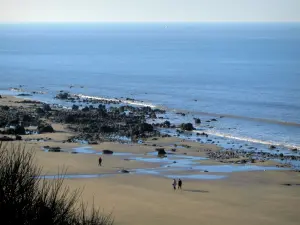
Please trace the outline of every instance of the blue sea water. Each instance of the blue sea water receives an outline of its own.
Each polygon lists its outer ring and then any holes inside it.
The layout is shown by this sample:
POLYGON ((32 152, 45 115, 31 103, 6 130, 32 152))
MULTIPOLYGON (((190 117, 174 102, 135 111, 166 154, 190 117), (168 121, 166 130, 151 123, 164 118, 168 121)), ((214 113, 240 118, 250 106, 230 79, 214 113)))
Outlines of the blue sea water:
POLYGON ((267 144, 271 143, 300 147, 300 24, 294 23, 279 24, 275 23, 263 24, 198 23, 144 24, 108 24, 0 24, 0 90, 4 91, 22 84, 26 90, 47 91, 47 95, 40 95, 35 97, 51 102, 58 91, 67 90, 77 94, 105 97, 130 97, 168 109, 168 119, 178 122, 191 121, 193 117, 199 117, 205 120, 217 117, 217 122, 202 124, 199 129, 218 136, 267 144), (191 112, 185 117, 173 114, 177 111, 191 112), (74 86, 71 90, 70 85, 74 86))

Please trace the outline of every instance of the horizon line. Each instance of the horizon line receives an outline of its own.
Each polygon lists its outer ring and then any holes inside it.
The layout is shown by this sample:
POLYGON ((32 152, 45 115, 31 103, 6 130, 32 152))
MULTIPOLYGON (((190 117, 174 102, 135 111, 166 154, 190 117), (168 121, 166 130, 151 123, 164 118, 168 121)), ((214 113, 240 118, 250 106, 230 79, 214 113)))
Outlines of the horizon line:
POLYGON ((288 24, 286 23, 291 23, 295 24, 296 23, 300 23, 300 21, 0 21, 0 24, 160 24, 167 23, 172 24, 170 23, 176 24, 174 23, 191 24, 201 24, 210 23, 210 24, 214 23, 225 24, 223 23, 232 24, 255 24, 259 23, 262 24, 274 24, 283 23, 288 24))

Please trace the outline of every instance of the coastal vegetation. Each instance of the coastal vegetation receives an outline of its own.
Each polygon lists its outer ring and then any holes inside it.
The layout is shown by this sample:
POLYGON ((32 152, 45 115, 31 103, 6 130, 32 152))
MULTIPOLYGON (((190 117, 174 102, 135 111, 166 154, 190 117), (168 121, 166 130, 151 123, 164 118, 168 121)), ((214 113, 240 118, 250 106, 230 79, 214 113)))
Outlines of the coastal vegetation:
POLYGON ((0 142, 0 158, 1 162, 0 167, 0 214, 1 220, 7 224, 24 225, 22 224, 33 225, 37 225, 41 224, 48 225, 111 225, 115 222, 111 214, 104 214, 98 209, 93 206, 89 211, 87 205, 79 201, 81 191, 77 189, 73 190, 63 184, 64 181, 61 174, 56 180, 46 180, 41 177, 41 168, 34 164, 34 152, 26 150, 25 146, 11 144, 0 142))

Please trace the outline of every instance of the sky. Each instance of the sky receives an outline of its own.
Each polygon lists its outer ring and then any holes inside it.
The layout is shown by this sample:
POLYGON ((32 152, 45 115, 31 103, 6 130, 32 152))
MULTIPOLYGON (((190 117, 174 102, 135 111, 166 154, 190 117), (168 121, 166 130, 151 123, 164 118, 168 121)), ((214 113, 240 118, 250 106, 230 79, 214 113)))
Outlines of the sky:
POLYGON ((0 22, 92 22, 292 22, 300 22, 300 0, 0 0, 0 22))

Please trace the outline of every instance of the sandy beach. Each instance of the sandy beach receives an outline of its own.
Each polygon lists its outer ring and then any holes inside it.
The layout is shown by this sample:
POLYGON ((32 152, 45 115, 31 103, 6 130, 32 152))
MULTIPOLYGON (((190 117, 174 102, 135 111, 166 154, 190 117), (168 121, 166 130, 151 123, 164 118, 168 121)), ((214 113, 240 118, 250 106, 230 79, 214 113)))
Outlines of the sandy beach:
MULTIPOLYGON (((169 151, 176 145, 188 145, 190 148, 178 148, 174 154, 179 156, 178 162, 186 155, 192 157, 206 157, 207 151, 216 152, 221 148, 212 144, 201 144, 196 142, 186 141, 173 137, 168 138, 148 139, 141 144, 133 143, 124 144, 115 142, 105 142, 89 146, 78 143, 63 142, 74 134, 67 129, 66 124, 52 124, 56 133, 51 133, 27 135, 22 135, 22 141, 12 141, 12 145, 23 144, 28 151, 34 151, 37 164, 43 168, 42 173, 48 175, 55 175, 59 171, 66 168, 66 174, 77 175, 83 174, 87 175, 104 174, 108 176, 96 178, 65 178, 65 184, 73 188, 83 189, 82 196, 83 201, 90 203, 94 202, 95 206, 102 208, 106 213, 113 212, 116 224, 124 225, 151 224, 163 225, 167 224, 178 225, 184 224, 197 225, 201 224, 220 225, 237 225, 244 224, 248 225, 261 224, 266 225, 299 224, 300 216, 298 212, 300 205, 300 174, 290 170, 233 172, 229 173, 196 171, 192 169, 175 172, 169 171, 167 175, 181 174, 226 175, 226 178, 210 180, 206 179, 183 179, 183 190, 172 191, 172 179, 158 174, 119 173, 124 169, 131 172, 137 169, 148 169, 161 167, 162 163, 149 160, 133 160, 138 157, 155 158, 152 154, 157 147, 162 147, 169 151), (103 159, 103 167, 98 165, 99 153, 107 149, 121 154, 101 155, 103 159), (43 146, 60 147, 64 152, 43 152, 43 146), (79 148, 89 149, 92 153, 83 153, 71 154, 79 148), (47 139, 47 141, 37 141, 37 139, 47 139), (30 142, 25 139, 32 139, 30 142)), ((20 99, 8 96, 1 96, 0 105, 21 106, 20 99)), ((194 161, 202 165, 224 165, 214 159, 194 161)), ((258 165, 275 166, 276 162, 270 161, 254 163, 258 165)), ((33 107, 30 103, 22 107, 33 107)))

